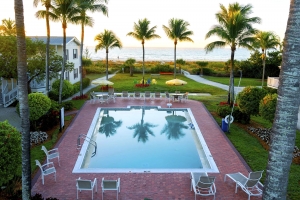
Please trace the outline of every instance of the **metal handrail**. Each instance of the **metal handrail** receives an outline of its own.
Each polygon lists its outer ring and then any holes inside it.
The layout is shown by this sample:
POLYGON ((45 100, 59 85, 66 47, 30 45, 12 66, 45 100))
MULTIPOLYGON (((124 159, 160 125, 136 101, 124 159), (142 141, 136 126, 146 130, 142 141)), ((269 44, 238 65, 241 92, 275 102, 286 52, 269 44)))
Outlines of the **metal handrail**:
POLYGON ((78 136, 77 143, 77 149, 80 149, 81 145, 80 139, 83 138, 85 142, 86 141, 90 143, 88 144, 92 144, 95 148, 95 150, 92 154, 92 157, 96 155, 97 147, 97 143, 86 135, 87 134, 81 134, 78 136))

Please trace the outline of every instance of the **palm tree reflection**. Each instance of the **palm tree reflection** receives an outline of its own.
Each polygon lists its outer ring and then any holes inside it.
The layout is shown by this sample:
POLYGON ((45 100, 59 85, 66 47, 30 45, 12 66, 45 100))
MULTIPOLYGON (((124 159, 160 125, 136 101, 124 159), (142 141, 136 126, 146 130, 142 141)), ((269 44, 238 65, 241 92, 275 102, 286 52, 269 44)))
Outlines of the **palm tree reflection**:
POLYGON ((144 120, 145 110, 146 109, 142 108, 142 118, 140 123, 137 123, 127 128, 131 130, 134 130, 134 134, 133 137, 138 139, 138 142, 142 141, 144 144, 149 139, 148 135, 151 134, 149 135, 155 136, 151 128, 158 126, 151 123, 147 123, 149 122, 144 123, 144 120))
POLYGON ((115 121, 113 117, 110 117, 107 113, 107 116, 103 116, 101 122, 101 124, 99 130, 100 133, 104 133, 106 136, 107 137, 113 136, 116 132, 116 129, 120 127, 122 125, 122 121, 121 120, 117 121, 115 121))
POLYGON ((186 118, 182 116, 178 115, 175 115, 173 110, 173 115, 166 116, 167 124, 166 123, 163 129, 162 128, 161 134, 166 134, 166 135, 169 140, 173 139, 177 140, 185 136, 185 133, 183 133, 183 129, 188 129, 188 126, 182 123, 186 121, 186 118))

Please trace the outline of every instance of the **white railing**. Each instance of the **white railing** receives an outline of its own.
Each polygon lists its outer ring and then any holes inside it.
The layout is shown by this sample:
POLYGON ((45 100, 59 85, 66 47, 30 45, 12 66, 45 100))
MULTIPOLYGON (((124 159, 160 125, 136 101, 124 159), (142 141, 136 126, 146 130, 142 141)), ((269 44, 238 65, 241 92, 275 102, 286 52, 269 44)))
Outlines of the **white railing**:
POLYGON ((267 84, 267 86, 273 88, 277 89, 279 85, 279 77, 268 77, 267 84))
POLYGON ((5 94, 1 94, 3 95, 3 101, 4 107, 8 107, 10 105, 17 99, 18 93, 18 89, 17 87, 13 89, 12 90, 5 94))

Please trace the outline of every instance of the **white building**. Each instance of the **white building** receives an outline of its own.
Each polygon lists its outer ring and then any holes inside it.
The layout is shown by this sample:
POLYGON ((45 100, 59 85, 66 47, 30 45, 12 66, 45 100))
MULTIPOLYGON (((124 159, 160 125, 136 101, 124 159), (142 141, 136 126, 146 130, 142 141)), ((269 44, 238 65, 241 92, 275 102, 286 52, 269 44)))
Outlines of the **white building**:
MULTIPOLYGON (((65 71, 64 75, 64 79, 69 81, 73 84, 80 81, 80 71, 81 73, 80 66, 80 41, 76 37, 72 36, 68 36, 66 39, 66 47, 67 53, 66 57, 68 61, 74 63, 74 70, 70 71, 65 71)), ((16 80, 12 79, 7 79, 1 78, 0 99, 0 104, 2 104, 6 107, 13 103, 17 97, 17 87, 16 80)), ((58 55, 63 56, 63 37, 59 36, 50 36, 50 46, 54 47, 58 55)), ((45 85, 46 87, 45 81, 39 82, 39 83, 33 80, 30 85, 32 92, 40 92, 45 93, 45 85)), ((44 36, 28 36, 33 40, 40 40, 46 43, 48 37, 44 36)), ((50 80, 49 86, 51 91, 51 86, 54 80, 50 80)))

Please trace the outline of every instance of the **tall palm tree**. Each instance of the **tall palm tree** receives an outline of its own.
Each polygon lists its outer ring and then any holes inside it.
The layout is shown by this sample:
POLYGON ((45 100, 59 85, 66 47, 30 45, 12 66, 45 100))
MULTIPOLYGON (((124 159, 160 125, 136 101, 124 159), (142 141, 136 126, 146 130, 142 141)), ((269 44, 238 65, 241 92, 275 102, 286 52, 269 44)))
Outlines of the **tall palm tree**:
POLYGON ((153 136, 155 136, 151 128, 156 127, 158 126, 151 123, 147 123, 149 122, 144 123, 144 120, 145 110, 146 109, 142 108, 142 115, 141 122, 139 123, 137 123, 129 127, 126 127, 130 130, 134 130, 134 134, 133 136, 134 138, 137 137, 139 143, 141 140, 143 143, 147 142, 149 138, 148 137, 149 134, 153 136))
POLYGON ((82 69, 83 46, 84 40, 84 26, 88 26, 92 27, 94 22, 92 18, 89 16, 87 14, 88 10, 90 12, 101 12, 106 16, 108 16, 108 7, 104 4, 95 4, 101 2, 108 3, 108 0, 87 0, 83 1, 81 0, 77 0, 76 2, 80 13, 81 14, 77 17, 75 17, 75 21, 79 22, 81 25, 81 37, 80 56, 80 96, 84 95, 83 94, 82 69))
POLYGON ((16 25, 15 21, 10 19, 9 17, 8 19, 4 19, 2 20, 2 24, 0 26, 0 35, 5 36, 16 36, 16 25))
POLYGON ((174 78, 176 78, 176 46, 179 40, 180 41, 186 41, 193 42, 193 41, 189 36, 193 35, 193 31, 188 30, 188 27, 190 24, 182 19, 177 19, 173 18, 169 20, 168 27, 164 25, 163 24, 163 29, 168 37, 172 40, 174 41, 174 78))
POLYGON ((49 21, 51 17, 52 13, 49 11, 52 6, 52 0, 34 0, 33 3, 33 4, 36 8, 40 2, 46 9, 47 10, 40 10, 36 12, 35 16, 39 19, 46 19, 46 29, 47 33, 46 50, 46 64, 45 62, 46 68, 46 95, 48 95, 49 89, 49 71, 50 49, 50 25, 49 21))
POLYGON ((276 47, 280 45, 280 40, 278 36, 272 32, 266 31, 260 31, 255 34, 256 41, 255 39, 255 47, 261 48, 262 52, 262 56, 261 56, 263 63, 262 83, 262 88, 264 85, 265 67, 265 63, 267 55, 267 50, 270 49, 276 49, 276 47))
POLYGON ((150 26, 149 28, 150 22, 147 18, 142 19, 138 20, 138 23, 134 23, 134 28, 133 26, 134 31, 127 34, 127 36, 131 36, 139 41, 141 41, 143 52, 143 85, 144 83, 144 69, 145 53, 144 44, 146 40, 150 40, 158 38, 160 38, 160 36, 156 34, 155 33, 157 27, 155 26, 154 25, 151 29, 150 26))
POLYGON ((105 29, 103 33, 97 34, 94 39, 94 40, 98 42, 98 43, 95 48, 96 53, 98 49, 99 50, 104 49, 106 50, 106 80, 108 80, 108 57, 109 49, 116 48, 114 47, 122 48, 122 44, 120 40, 114 33, 115 32, 110 31, 105 29))
POLYGON ((300 68, 299 62, 300 55, 299 40, 300 30, 297 22, 300 20, 300 0, 291 1, 290 6, 289 18, 288 19, 284 42, 281 70, 279 80, 278 97, 275 117, 273 122, 272 135, 270 146, 268 162, 266 173, 266 177, 264 185, 263 199, 269 200, 270 199, 287 199, 287 191, 290 167, 292 162, 293 154, 295 143, 297 122, 299 105, 300 104, 299 97, 300 90, 299 86, 300 68))
POLYGON ((17 46, 17 52, 18 62, 17 66, 18 76, 18 88, 19 106, 21 121, 22 155, 22 199, 27 200, 30 198, 31 192, 31 173, 30 142, 30 132, 29 111, 28 100, 27 77, 27 63, 26 52, 25 29, 24 23, 23 4, 23 0, 15 0, 14 3, 15 14, 16 24, 17 46))
POLYGON ((53 20, 57 21, 61 21, 63 30, 63 60, 61 74, 60 80, 59 95, 59 103, 63 102, 62 101, 62 92, 64 76, 66 61, 66 32, 68 22, 73 23, 75 22, 74 17, 78 16, 79 15, 79 11, 76 6, 76 1, 74 0, 53 0, 53 4, 54 6, 53 13, 56 15, 53 15, 53 20))
POLYGON ((261 21, 259 17, 248 17, 252 12, 252 6, 249 4, 243 6, 238 3, 234 3, 229 5, 227 10, 224 5, 220 4, 221 11, 216 13, 216 17, 220 25, 213 26, 211 30, 206 34, 206 39, 212 36, 217 36, 222 40, 215 41, 207 44, 205 48, 206 52, 212 51, 213 49, 221 47, 230 46, 231 50, 231 66, 230 79, 228 99, 228 103, 233 104, 234 98, 234 58, 235 52, 237 47, 244 47, 252 50, 251 42, 255 41, 254 34, 258 31, 252 27, 252 25, 261 21))

